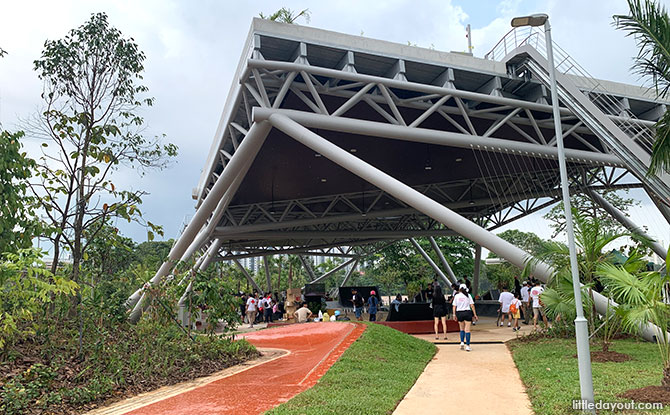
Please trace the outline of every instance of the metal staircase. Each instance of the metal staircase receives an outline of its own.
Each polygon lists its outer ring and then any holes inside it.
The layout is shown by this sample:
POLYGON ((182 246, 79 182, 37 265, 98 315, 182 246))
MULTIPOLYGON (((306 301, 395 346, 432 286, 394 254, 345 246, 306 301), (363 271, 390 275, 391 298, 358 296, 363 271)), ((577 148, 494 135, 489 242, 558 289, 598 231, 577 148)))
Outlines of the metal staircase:
MULTIPOLYGON (((580 121, 592 131, 610 151, 621 159, 632 173, 660 200, 666 205, 670 205, 670 178, 667 174, 647 175, 655 135, 654 122, 639 119, 630 111, 625 100, 616 98, 561 48, 555 42, 553 45, 558 97, 561 103, 576 115, 580 121)), ((506 64, 510 73, 517 76, 526 70, 546 86, 550 85, 544 33, 541 29, 534 27, 519 27, 507 33, 490 52, 485 55, 485 59, 498 60, 506 64)))

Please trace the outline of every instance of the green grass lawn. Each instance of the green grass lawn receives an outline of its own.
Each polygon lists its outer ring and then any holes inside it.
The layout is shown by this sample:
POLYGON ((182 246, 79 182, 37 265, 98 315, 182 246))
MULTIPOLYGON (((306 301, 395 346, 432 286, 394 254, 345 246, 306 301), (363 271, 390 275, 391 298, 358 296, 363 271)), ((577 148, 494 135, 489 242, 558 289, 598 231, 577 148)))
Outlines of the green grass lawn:
POLYGON ((314 387, 296 396, 287 402, 265 413, 274 415, 281 414, 390 414, 413 385, 420 374, 436 352, 436 347, 432 344, 380 325, 368 324, 367 328, 358 340, 351 345, 314 387))
MULTIPOLYGON (((575 340, 559 339, 543 339, 532 342, 523 342, 513 341, 508 343, 532 403, 536 415, 562 415, 574 413, 571 409, 572 399, 579 399, 579 381, 576 354, 575 340)), ((616 340, 611 350, 630 355, 633 360, 620 363, 592 363, 595 401, 627 402, 627 400, 616 396, 625 391, 651 385, 660 385, 662 374, 662 364, 655 344, 627 338, 626 340, 616 340)), ((663 411, 654 411, 655 414, 670 414, 670 407, 666 407, 663 411)), ((598 346, 591 350, 600 350, 598 346)), ((599 414, 612 412, 601 411, 599 414)))

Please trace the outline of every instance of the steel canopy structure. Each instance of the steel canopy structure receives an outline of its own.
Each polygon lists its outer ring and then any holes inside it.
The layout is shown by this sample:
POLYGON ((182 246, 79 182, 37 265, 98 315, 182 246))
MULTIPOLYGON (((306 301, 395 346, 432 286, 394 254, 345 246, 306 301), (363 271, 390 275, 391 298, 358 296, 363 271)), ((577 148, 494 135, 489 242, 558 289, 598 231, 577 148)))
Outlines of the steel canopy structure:
MULTIPOLYGON (((560 196, 557 153, 542 43, 533 31, 511 31, 485 59, 415 47, 254 18, 200 182, 193 193, 197 212, 174 246, 167 261, 149 283, 156 284, 179 262, 198 257, 197 267, 205 267, 212 261, 291 253, 359 258, 399 239, 460 234, 522 267, 528 255, 492 234, 492 230, 555 203, 560 196)), ((591 79, 568 55, 560 55, 559 100, 572 192, 590 193, 605 189, 643 187, 665 215, 670 196, 667 177, 646 177, 654 124, 665 111, 667 103, 658 101, 647 89, 591 79)), ((141 311, 142 288, 129 299, 135 319, 141 311)), ((540 262, 535 271, 542 280, 549 277, 552 269, 540 262)))

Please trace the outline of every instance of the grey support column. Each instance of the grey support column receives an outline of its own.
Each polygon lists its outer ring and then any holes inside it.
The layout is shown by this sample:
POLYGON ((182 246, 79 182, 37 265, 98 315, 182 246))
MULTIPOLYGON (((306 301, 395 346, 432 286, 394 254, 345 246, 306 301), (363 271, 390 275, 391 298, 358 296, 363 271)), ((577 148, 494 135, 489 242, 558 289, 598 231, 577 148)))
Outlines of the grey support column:
POLYGON ((670 208, 666 205, 658 200, 655 196, 652 196, 652 193, 645 188, 645 191, 649 197, 658 209, 661 214, 670 225, 670 208))
POLYGON ((457 278, 453 272, 453 271, 446 260, 441 250, 437 244, 434 238, 431 236, 429 240, 433 249, 437 254, 439 259, 444 267, 451 282, 455 283, 457 282, 457 278))
MULTIPOLYGON (((330 160, 416 209, 476 243, 486 248, 520 268, 524 268, 531 255, 438 203, 421 193, 369 164, 281 114, 274 114, 269 117, 270 122, 277 128, 289 136, 330 160)), ((546 283, 553 275, 555 271, 547 264, 541 261, 535 261, 532 266, 531 274, 546 283)), ((594 301, 597 311, 602 314, 606 313, 609 300, 601 294, 594 292, 594 301)), ((659 328, 648 323, 642 330, 642 335, 645 339, 654 341, 659 328)))
MULTIPOLYGON (((221 239, 216 239, 202 256, 197 261, 191 272, 195 271, 200 272, 205 270, 210 265, 212 260, 216 257, 217 253, 223 242, 221 239)), ((185 290, 178 302, 179 314, 179 319, 185 327, 190 324, 190 314, 187 322, 187 313, 185 310, 187 299, 193 288, 193 282, 191 279, 185 290)), ((190 275, 194 278, 198 275, 190 275)))
POLYGON ((358 260, 356 259, 358 258, 353 258, 339 265, 331 270, 327 272, 310 282, 310 284, 318 283, 318 282, 322 281, 348 265, 353 263, 358 260))
POLYGON ((415 248, 421 255, 429 264, 438 275, 446 284, 450 284, 449 280, 442 271, 429 256, 418 243, 415 239, 411 238, 409 240, 415 248))
POLYGON ((481 245, 477 244, 475 246, 474 271, 473 269, 473 280, 472 285, 473 297, 478 294, 481 263, 481 259, 482 249, 481 245))
POLYGON ((348 281, 358 265, 359 260, 357 259, 356 259, 349 270, 348 271, 340 286, 343 287, 345 286, 348 281))
POLYGON ((256 282, 242 265, 239 261, 238 259, 233 259, 233 261, 241 271, 246 278, 247 280, 254 289, 258 292, 262 294, 263 290, 258 286, 256 282))
MULTIPOLYGON (((253 124, 245 138, 242 142, 226 167, 219 177, 209 193, 169 253, 168 258, 161 266, 152 279, 146 285, 156 285, 164 276, 168 275, 176 263, 191 244, 196 236, 212 213, 245 164, 254 159, 262 146, 271 128, 271 124, 262 122, 253 124)), ((126 302, 127 307, 134 307, 129 316, 129 322, 138 322, 142 312, 142 303, 145 296, 143 288, 132 294, 126 302)))
POLYGON ((665 260, 667 253, 667 249, 646 234, 642 227, 638 226, 634 223, 624 214, 610 203, 596 191, 586 188, 586 191, 594 201, 614 217, 614 218, 631 232, 640 236, 650 241, 650 246, 655 253, 665 260))

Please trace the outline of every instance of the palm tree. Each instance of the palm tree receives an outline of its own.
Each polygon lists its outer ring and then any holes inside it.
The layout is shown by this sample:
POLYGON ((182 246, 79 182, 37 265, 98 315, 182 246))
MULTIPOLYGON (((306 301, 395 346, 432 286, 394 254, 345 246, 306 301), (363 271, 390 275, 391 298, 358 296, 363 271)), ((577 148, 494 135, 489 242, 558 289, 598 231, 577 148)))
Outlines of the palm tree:
POLYGON ((670 277, 669 273, 662 274, 658 272, 640 272, 634 269, 630 269, 625 266, 617 266, 609 264, 604 264, 599 267, 598 273, 603 282, 608 286, 616 301, 620 303, 617 309, 617 313, 621 318, 624 329, 633 333, 639 332, 640 328, 650 322, 659 327, 658 334, 661 338, 656 342, 663 364, 663 371, 662 386, 670 390, 670 340, 668 333, 670 326, 670 305, 663 301, 663 294, 665 286, 670 282, 670 277))
MULTIPOLYGON (((654 0, 628 0, 630 15, 615 15, 615 28, 626 31, 628 36, 633 36, 636 40, 639 51, 633 67, 634 72, 650 80, 658 95, 663 99, 670 89, 670 18, 665 7, 659 4, 654 0)), ((654 174, 660 171, 670 172, 670 111, 666 111, 656 125, 656 139, 653 146, 649 174, 654 174)))
POLYGON ((295 24, 296 20, 302 17, 305 19, 306 23, 310 23, 310 14, 309 9, 305 9, 299 12, 297 12, 283 6, 282 8, 273 13, 269 15, 265 15, 261 12, 258 16, 264 19, 291 24, 295 24))
MULTIPOLYGON (((612 253, 605 249, 607 245, 623 237, 634 236, 629 233, 621 232, 611 229, 605 229, 597 218, 584 216, 574 209, 575 239, 580 280, 584 285, 582 289, 585 310, 591 310, 588 314, 590 332, 596 330, 597 314, 593 300, 592 292, 594 288, 600 291, 604 288, 597 274, 598 268, 601 264, 610 263, 613 259, 612 253)), ((564 321, 571 321, 576 314, 569 260, 569 247, 560 241, 543 241, 535 254, 536 260, 541 260, 551 264, 557 271, 549 285, 548 289, 542 294, 542 301, 545 305, 549 316, 555 319, 560 316, 564 321)), ((603 329, 601 338, 603 351, 607 351, 612 337, 615 333, 616 321, 607 315, 603 323, 603 329)), ((528 275, 535 261, 529 261, 524 271, 524 275, 528 275)))

